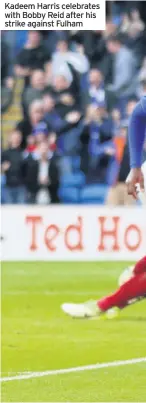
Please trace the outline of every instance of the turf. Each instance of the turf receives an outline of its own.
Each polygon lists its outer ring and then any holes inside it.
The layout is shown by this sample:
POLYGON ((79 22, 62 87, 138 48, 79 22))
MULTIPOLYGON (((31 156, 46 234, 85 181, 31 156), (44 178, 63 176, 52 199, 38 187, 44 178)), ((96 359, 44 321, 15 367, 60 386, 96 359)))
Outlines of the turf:
MULTIPOLYGON (((2 376, 10 376, 27 371, 43 371, 51 369, 59 369, 99 363, 143 357, 146 355, 146 301, 135 304, 122 312, 119 319, 105 321, 101 320, 75 320, 64 315, 60 308, 61 303, 71 301, 81 302, 86 300, 99 298, 116 288, 118 275, 128 264, 123 262, 73 263, 20 263, 16 263, 3 263, 2 268, 2 376)), ((146 402, 146 363, 139 364, 113 368, 105 368, 96 370, 51 376, 46 376, 42 378, 14 381, 2 383, 2 402, 94 402, 146 402)))

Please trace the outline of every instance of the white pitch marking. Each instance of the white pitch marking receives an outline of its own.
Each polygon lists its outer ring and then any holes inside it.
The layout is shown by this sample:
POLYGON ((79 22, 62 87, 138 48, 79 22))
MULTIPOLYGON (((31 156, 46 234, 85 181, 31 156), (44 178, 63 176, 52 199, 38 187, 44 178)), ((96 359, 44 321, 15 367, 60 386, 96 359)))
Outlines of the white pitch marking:
POLYGON ((33 292, 25 290, 21 290, 23 291, 9 291, 3 292, 3 295, 17 295, 15 296, 24 295, 43 295, 52 296, 61 295, 59 296, 66 295, 74 295, 81 296, 88 295, 86 296, 90 297, 90 295, 98 296, 99 295, 104 295, 105 292, 106 294, 106 290, 101 290, 97 292, 95 291, 90 292, 88 291, 82 291, 84 292, 78 291, 51 291, 45 290, 47 291, 33 292))
POLYGON ((64 369, 51 370, 39 372, 22 373, 18 375, 14 376, 11 376, 0 378, 0 382, 5 382, 19 380, 25 380, 35 378, 40 378, 46 376, 56 375, 63 374, 73 373, 85 371, 100 369, 105 368, 116 367, 141 363, 146 362, 146 357, 141 357, 143 358, 138 358, 120 361, 116 361, 104 363, 99 363, 91 365, 82 366, 64 369))

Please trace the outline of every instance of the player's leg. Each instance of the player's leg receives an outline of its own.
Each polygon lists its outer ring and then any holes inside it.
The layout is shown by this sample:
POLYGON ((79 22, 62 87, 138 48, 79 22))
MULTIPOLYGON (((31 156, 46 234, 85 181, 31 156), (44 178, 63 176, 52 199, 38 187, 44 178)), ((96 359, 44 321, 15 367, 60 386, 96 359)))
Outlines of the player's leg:
POLYGON ((122 284, 116 292, 110 296, 108 296, 104 298, 97 302, 97 304, 100 309, 107 310, 115 306, 122 308, 128 305, 131 300, 135 299, 139 299, 139 297, 143 297, 146 293, 146 256, 141 259, 133 266, 133 270, 130 271, 130 276, 128 280, 123 284, 122 284))
POLYGON ((133 302, 142 298, 146 297, 146 273, 140 273, 134 277, 133 277, 120 287, 118 289, 116 292, 101 299, 97 301, 90 301, 86 303, 76 304, 66 303, 61 306, 64 312, 73 317, 77 317, 81 318, 86 317, 93 317, 98 316, 104 313, 109 311, 113 308, 118 307, 116 308, 122 309, 133 302))
POLYGON ((133 273, 127 282, 120 286, 117 291, 112 294, 105 297, 96 302, 97 301, 90 301, 86 303, 80 304, 72 304, 68 303, 61 305, 64 312, 74 317, 90 317, 98 315, 107 311, 112 308, 117 307, 121 309, 127 306, 132 300, 136 300, 145 296, 146 294, 146 257, 142 258, 134 267, 133 273))
POLYGON ((117 307, 121 309, 127 306, 130 302, 130 301, 138 299, 145 296, 146 294, 146 272, 144 273, 142 272, 133 277, 120 287, 119 288, 116 292, 98 301, 97 304, 98 308, 103 312, 108 310, 114 307, 117 307))
POLYGON ((146 272, 146 256, 145 256, 136 263, 135 266, 131 266, 125 269, 121 274, 118 280, 118 285, 120 286, 122 285, 135 275, 142 272, 146 272))
POLYGON ((146 256, 145 256, 135 264, 133 271, 134 274, 136 275, 140 273, 144 273, 145 272, 146 274, 146 256))
POLYGON ((122 308, 128 305, 130 300, 137 299, 146 295, 146 256, 141 259, 133 266, 133 270, 130 271, 129 278, 125 283, 121 285, 119 289, 113 294, 102 299, 97 303, 99 308, 105 310, 109 309, 115 306, 122 308))

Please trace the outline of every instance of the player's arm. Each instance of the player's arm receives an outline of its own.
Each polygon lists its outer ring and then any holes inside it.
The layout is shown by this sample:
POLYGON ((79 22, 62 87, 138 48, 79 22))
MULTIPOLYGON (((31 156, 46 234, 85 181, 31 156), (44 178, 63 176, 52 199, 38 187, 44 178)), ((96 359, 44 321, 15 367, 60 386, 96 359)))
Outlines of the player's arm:
POLYGON ((130 159, 130 164, 131 168, 140 168, 142 164, 142 154, 146 128, 146 115, 140 102, 136 105, 136 106, 132 114, 130 119, 129 130, 128 137, 129 135, 129 139, 130 159))
POLYGON ((142 158, 143 146, 145 137, 146 125, 146 115, 140 102, 136 105, 136 106, 131 116, 129 127, 129 134, 128 132, 129 140, 130 162, 131 170, 129 175, 127 179, 128 194, 132 194, 135 198, 137 197, 136 192, 136 184, 139 183, 142 190, 143 188, 144 190, 144 181, 142 171, 141 172, 142 158))

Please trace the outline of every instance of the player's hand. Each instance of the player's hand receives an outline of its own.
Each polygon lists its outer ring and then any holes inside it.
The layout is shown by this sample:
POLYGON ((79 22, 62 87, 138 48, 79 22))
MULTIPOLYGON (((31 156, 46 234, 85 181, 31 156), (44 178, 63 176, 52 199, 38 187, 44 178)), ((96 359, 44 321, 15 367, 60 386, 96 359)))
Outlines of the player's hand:
POLYGON ((136 185, 139 184, 142 191, 144 191, 144 177, 141 168, 132 168, 127 178, 126 182, 127 186, 128 194, 133 196, 136 200, 137 198, 137 194, 136 185))

